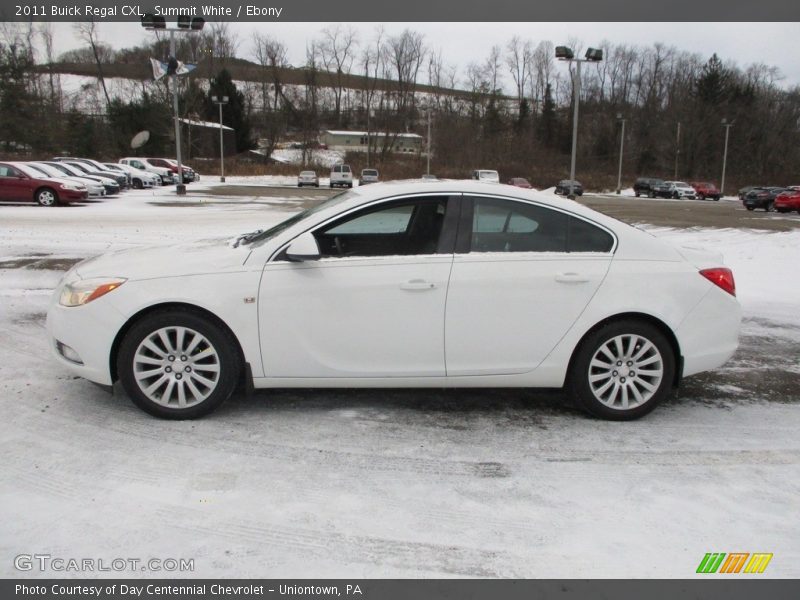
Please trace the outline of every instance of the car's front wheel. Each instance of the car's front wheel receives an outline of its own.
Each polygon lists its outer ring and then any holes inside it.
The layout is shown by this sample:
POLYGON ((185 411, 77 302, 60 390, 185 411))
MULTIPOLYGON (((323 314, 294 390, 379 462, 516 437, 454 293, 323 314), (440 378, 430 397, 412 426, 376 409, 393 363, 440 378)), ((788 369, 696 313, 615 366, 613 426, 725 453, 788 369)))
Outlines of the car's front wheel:
POLYGON ((169 419, 190 419, 203 416, 213 411, 231 396, 237 384, 242 364, 232 334, 209 319, 193 312, 181 310, 166 310, 150 314, 134 324, 126 334, 120 346, 117 361, 117 370, 122 385, 135 404, 152 415, 169 419))
POLYGON ((670 393, 675 373, 675 357, 670 343, 659 329, 649 323, 631 320, 611 322, 592 333, 583 341, 573 361, 569 376, 568 389, 581 407, 594 416, 611 420, 630 420, 638 418, 652 411, 670 393))
POLYGON ((54 206, 59 203, 59 199, 57 193, 53 189, 49 188, 42 188, 37 191, 35 197, 37 203, 42 206, 54 206))

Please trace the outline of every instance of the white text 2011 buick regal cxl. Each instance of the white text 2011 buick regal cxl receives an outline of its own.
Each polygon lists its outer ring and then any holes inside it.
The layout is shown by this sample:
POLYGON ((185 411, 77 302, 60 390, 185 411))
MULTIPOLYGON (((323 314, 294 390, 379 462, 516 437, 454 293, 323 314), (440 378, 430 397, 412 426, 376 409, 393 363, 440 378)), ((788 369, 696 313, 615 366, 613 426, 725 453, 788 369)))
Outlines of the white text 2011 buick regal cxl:
POLYGON ((267 230, 245 234, 234 240, 217 240, 109 253, 79 263, 60 281, 48 313, 48 333, 56 358, 75 374, 105 386, 119 379, 134 403, 155 416, 178 419, 199 417, 214 410, 242 383, 256 387, 562 387, 590 414, 609 419, 632 419, 650 412, 683 377, 723 365, 737 349, 740 315, 732 274, 714 253, 673 247, 645 232, 567 200, 499 184, 446 181, 382 183, 342 193, 267 230))

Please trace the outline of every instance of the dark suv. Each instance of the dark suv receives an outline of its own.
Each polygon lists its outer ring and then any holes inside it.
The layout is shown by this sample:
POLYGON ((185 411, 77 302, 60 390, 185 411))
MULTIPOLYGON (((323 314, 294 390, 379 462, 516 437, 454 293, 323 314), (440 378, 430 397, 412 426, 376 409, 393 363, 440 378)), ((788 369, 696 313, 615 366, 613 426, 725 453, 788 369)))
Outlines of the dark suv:
POLYGON ((752 211, 758 208, 763 209, 768 212, 773 211, 774 201, 778 195, 786 190, 786 188, 780 187, 755 187, 745 194, 743 201, 743 205, 748 211, 752 211))
POLYGON ((633 187, 636 198, 641 195, 645 195, 651 198, 656 197, 656 187, 664 182, 663 180, 658 178, 653 178, 643 177, 636 180, 633 187))

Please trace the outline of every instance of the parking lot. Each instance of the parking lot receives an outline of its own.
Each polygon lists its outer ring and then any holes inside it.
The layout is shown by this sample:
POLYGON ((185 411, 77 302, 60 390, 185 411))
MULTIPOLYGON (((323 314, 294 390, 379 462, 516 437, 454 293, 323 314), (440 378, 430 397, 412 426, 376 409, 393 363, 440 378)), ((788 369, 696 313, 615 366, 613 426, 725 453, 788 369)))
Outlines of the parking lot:
POLYGON ((194 558, 196 577, 367 577, 691 577, 705 552, 772 552, 775 556, 764 577, 800 576, 797 514, 800 508, 800 284, 795 283, 800 256, 800 215, 748 212, 737 202, 655 200, 586 194, 580 202, 680 244, 710 246, 724 253, 735 274, 744 316, 740 350, 724 368, 686 379, 676 396, 645 419, 625 424, 593 420, 572 407, 561 393, 512 390, 279 390, 236 396, 211 417, 195 422, 161 422, 137 410, 118 389, 113 396, 65 372, 49 356, 43 322, 51 290, 73 262, 106 250, 240 233, 269 225, 327 196, 330 191, 260 186, 234 179, 225 185, 192 185, 185 200, 163 191, 131 191, 120 197, 73 207, 0 206, 0 396, 3 468, 0 575, 15 576, 11 557, 22 552, 68 557, 194 558))

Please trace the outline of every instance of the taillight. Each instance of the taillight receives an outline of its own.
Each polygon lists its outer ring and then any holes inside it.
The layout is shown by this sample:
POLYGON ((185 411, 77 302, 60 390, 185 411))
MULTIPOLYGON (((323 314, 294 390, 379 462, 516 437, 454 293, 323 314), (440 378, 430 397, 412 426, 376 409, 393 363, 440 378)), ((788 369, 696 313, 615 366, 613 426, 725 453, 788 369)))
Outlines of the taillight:
POLYGON ((736 296, 735 283, 731 269, 719 267, 721 268, 714 268, 701 270, 700 274, 729 294, 736 296))

